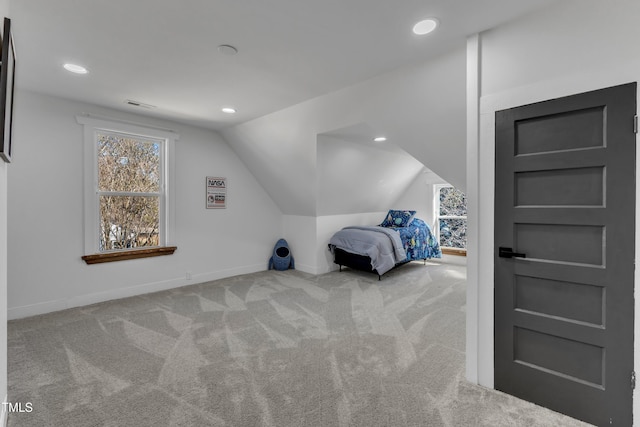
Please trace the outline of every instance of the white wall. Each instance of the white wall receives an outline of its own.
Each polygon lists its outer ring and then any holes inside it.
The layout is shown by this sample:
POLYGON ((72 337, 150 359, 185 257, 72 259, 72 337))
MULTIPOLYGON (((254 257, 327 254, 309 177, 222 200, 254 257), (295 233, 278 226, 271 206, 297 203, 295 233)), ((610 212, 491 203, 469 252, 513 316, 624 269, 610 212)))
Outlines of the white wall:
MULTIPOLYGON (((640 15, 640 3, 636 0, 612 0, 605 2, 594 0, 567 0, 542 11, 480 35, 479 65, 476 76, 469 76, 470 81, 480 78, 481 92, 479 115, 479 139, 477 143, 470 136, 468 153, 475 157, 469 161, 477 166, 477 173, 468 176, 469 183, 475 183, 470 197, 479 202, 471 205, 469 214, 478 224, 471 239, 477 239, 477 251, 468 255, 474 259, 470 261, 467 304, 471 306, 469 313, 477 312, 477 316, 469 321, 478 325, 477 335, 466 342, 475 344, 467 349, 471 366, 467 371, 468 379, 493 388, 493 229, 494 171, 494 111, 638 80, 640 76, 640 57, 636 54, 640 31, 637 20, 640 15)), ((634 418, 640 417, 640 397, 636 389, 634 401, 634 418)), ((636 372, 640 369, 640 349, 636 343, 635 358, 636 372)), ((474 110, 473 85, 470 85, 469 112, 474 110)), ((636 316, 635 326, 636 336, 640 333, 640 316, 636 316)), ((474 49, 470 49, 468 60, 474 61, 474 49)), ((640 299, 636 298, 636 313, 640 313, 640 299)), ((636 185, 638 193, 636 202, 640 206, 640 186, 636 185)), ((640 260, 640 251, 636 250, 636 265, 640 260)), ((635 281, 639 278, 637 269, 635 281)))
POLYGON ((288 242, 291 254, 294 258, 296 269, 312 274, 319 274, 318 269, 315 252, 317 245, 316 217, 310 216, 285 215, 283 219, 283 236, 288 242))
POLYGON ((106 300, 266 269, 273 246, 283 232, 283 217, 281 212, 225 141, 215 132, 105 109, 94 106, 19 90, 16 94, 15 135, 15 162, 10 165, 9 174, 8 290, 9 318, 16 318, 106 300), (176 227, 175 240, 178 248, 174 255, 87 266, 80 258, 83 253, 83 131, 74 116, 85 112, 174 130, 181 135, 175 146, 176 227), (209 175, 228 177, 228 208, 223 210, 205 210, 205 177, 209 175), (192 280, 186 280, 186 272, 192 273, 192 280))
MULTIPOLYGON (((10 166, 0 159, 0 397, 4 403, 7 392, 7 258, 7 211, 8 169, 10 166)), ((6 416, 5 405, 1 409, 0 422, 0 426, 4 426, 3 422, 6 416)))
MULTIPOLYGON (((0 398, 5 403, 7 394, 7 264, 8 260, 7 249, 7 217, 8 195, 8 171, 10 166, 5 163, 0 159, 0 398)), ((9 0, 0 0, 0 17, 11 17, 10 13, 9 0)), ((5 405, 2 405, 0 412, 0 426, 3 426, 6 421, 6 414, 5 405)))
POLYGON ((424 167, 420 162, 392 143, 376 144, 370 139, 363 142, 355 142, 349 139, 319 135, 317 146, 317 172, 316 211, 318 216, 337 215, 381 211, 394 208, 396 199, 404 193, 424 167))
POLYGON ((401 209, 416 210, 416 217, 422 219, 432 228, 435 226, 434 185, 439 184, 446 184, 448 183, 434 173, 425 169, 418 175, 404 193, 396 201, 393 208, 401 209))

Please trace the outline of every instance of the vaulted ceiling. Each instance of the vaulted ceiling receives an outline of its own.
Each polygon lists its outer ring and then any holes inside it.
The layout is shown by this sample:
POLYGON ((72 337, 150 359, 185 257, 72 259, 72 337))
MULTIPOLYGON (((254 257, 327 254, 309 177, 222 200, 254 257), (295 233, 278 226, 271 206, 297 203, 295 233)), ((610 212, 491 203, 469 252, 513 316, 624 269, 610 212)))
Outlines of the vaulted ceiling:
POLYGON ((19 76, 18 87, 119 109, 125 109, 215 129, 243 122, 354 84, 400 67, 416 64, 439 55, 460 44, 469 35, 489 28, 549 3, 553 0, 268 0, 90 0, 12 0, 10 6, 16 43, 19 76), (415 36, 410 29, 417 20, 434 16, 442 22, 438 31, 425 37, 415 36), (73 75, 61 68, 67 61, 86 66, 90 73, 82 76, 73 75), (238 54, 230 57, 218 51, 218 45, 236 46, 238 54), (127 98, 156 107, 147 109, 125 105, 127 98), (222 106, 234 106, 238 111, 233 117, 220 112, 222 106))
MULTIPOLYGON (((356 209, 351 202, 361 199, 384 201, 391 185, 395 195, 407 187, 422 164, 447 181, 465 189, 466 38, 558 0, 268 0, 90 0, 12 0, 10 7, 17 54, 17 88, 48 94, 219 131, 285 214, 313 216, 346 213, 356 209), (434 33, 421 37, 410 30, 419 19, 435 16, 441 24, 434 33), (381 155, 380 148, 361 143, 383 133, 399 151, 381 155), (335 163, 359 145, 361 150, 358 169, 336 168, 335 163), (320 186, 318 181, 329 178, 346 193, 340 197, 320 186), (72 74, 62 68, 65 63, 81 64, 90 71, 83 75, 72 74), (345 185, 359 180, 368 184, 377 181, 376 194, 363 193, 363 187, 345 185), (235 107, 236 114, 223 114, 222 107, 235 107), (392 171, 384 170, 383 157, 392 171), (127 100, 143 104, 134 107, 127 100)), ((369 211, 385 210, 381 201, 376 206, 358 206, 369 211)))

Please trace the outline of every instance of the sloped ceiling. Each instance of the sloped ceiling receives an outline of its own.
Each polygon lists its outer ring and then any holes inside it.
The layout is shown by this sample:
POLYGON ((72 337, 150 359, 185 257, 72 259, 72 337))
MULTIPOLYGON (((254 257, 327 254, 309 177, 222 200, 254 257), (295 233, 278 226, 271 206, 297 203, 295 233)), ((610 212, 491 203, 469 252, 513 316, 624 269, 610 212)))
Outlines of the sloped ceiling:
MULTIPOLYGON (((385 156, 392 157, 392 153, 379 153, 380 147, 365 150, 362 141, 371 141, 375 135, 386 135, 389 144, 397 146, 427 168, 453 185, 464 190, 466 174, 466 47, 463 43, 457 49, 421 64, 397 70, 330 94, 322 96, 222 131, 223 135, 285 214, 307 216, 347 214, 356 208, 348 200, 359 199, 356 186, 338 186, 337 182, 357 181, 372 168, 382 168, 380 161, 385 156), (345 202, 340 209, 337 203, 329 200, 328 189, 318 187, 320 180, 332 179, 336 184, 334 197, 345 202), (328 142, 331 138, 351 142, 342 149, 350 148, 349 161, 345 161, 345 152, 332 153, 339 145, 328 142), (370 165, 363 158, 375 158, 370 165), (356 154, 356 148, 360 148, 360 155, 356 154)), ((368 197, 379 201, 388 200, 388 190, 385 185, 377 186, 377 193, 369 193, 368 197)), ((391 183, 393 173, 379 170, 377 178, 368 178, 391 183)), ((379 204, 365 208, 361 203, 359 212, 387 210, 379 204)), ((399 182, 396 192, 401 191, 403 183, 399 182)), ((414 170, 415 162, 407 170, 414 170)))
POLYGON ((12 0, 10 9, 17 54, 16 84, 19 88, 221 131, 229 143, 285 214, 317 216, 320 212, 335 212, 315 191, 319 177, 325 175, 325 165, 317 163, 316 145, 320 134, 362 123, 379 132, 438 175, 459 188, 465 187, 465 41, 469 35, 489 29, 558 0, 320 0, 183 0, 93 0, 12 0), (438 31, 426 37, 415 36, 410 29, 418 20, 434 16, 440 20, 438 31), (65 62, 79 63, 90 69, 87 75, 72 75, 61 68, 65 62), (233 57, 219 53, 218 45, 234 44, 239 53, 233 57), (129 99, 153 106, 147 109, 133 107, 124 102, 129 99), (223 106, 235 106, 238 114, 226 115, 220 111, 223 106))
POLYGON ((361 124, 319 135, 317 143, 317 216, 385 211, 402 195, 415 179, 425 168, 420 162, 393 143, 377 143, 365 136, 373 133, 369 126, 361 124))
POLYGON ((12 0, 10 10, 18 60, 16 85, 23 89, 168 119, 207 128, 218 129, 262 116, 396 69, 433 58, 463 42, 468 35, 488 29, 550 3, 552 0, 181 0, 12 0), (412 24, 429 16, 437 16, 442 24, 437 32, 425 38, 411 34, 412 24), (79 63, 89 68, 89 75, 72 75, 61 68, 65 62, 79 63), (232 44, 239 50, 236 56, 222 55, 216 48, 223 44, 232 44), (150 109, 131 107, 124 103, 127 98, 156 106, 150 109), (239 112, 231 116, 220 112, 223 105, 234 105, 239 112))

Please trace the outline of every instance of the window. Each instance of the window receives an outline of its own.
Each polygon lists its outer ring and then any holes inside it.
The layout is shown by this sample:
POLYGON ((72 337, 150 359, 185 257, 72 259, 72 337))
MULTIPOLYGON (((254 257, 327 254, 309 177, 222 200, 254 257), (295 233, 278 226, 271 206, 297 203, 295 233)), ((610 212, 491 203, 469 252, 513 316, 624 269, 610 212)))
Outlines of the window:
POLYGON ((437 233, 439 241, 444 253, 458 253, 462 254, 466 253, 467 210, 466 205, 466 197, 462 192, 449 185, 439 185, 435 187, 435 199, 436 217, 438 225, 437 233), (447 248, 453 249, 453 251, 446 251, 447 248))
POLYGON ((172 161, 173 145, 178 136, 170 131, 142 127, 126 123, 114 122, 78 115, 77 121, 85 127, 85 254, 83 259, 88 263, 125 259, 168 254, 166 250, 173 231, 172 184, 172 161))
POLYGON ((99 252, 148 246, 160 246, 160 215, 164 200, 161 183, 163 175, 162 160, 164 141, 110 132, 96 131, 98 182, 97 186, 99 225, 99 252))

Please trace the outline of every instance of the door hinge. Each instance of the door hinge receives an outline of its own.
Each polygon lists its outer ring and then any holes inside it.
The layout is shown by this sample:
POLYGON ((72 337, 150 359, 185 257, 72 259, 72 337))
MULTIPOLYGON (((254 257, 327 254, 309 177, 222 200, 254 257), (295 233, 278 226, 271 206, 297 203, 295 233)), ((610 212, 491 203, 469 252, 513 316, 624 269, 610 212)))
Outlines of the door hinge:
POLYGON ((637 134, 638 132, 638 115, 635 115, 634 118, 634 133, 637 134))
POLYGON ((636 375, 635 371, 632 371, 631 376, 631 386, 632 390, 635 390, 636 384, 636 375))

